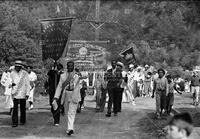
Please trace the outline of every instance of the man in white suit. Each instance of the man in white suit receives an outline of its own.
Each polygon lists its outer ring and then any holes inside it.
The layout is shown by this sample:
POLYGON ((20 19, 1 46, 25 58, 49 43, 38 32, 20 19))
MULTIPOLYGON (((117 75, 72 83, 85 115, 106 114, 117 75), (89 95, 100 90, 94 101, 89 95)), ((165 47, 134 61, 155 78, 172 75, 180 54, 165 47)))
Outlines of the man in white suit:
POLYGON ((61 103, 65 104, 64 105, 65 111, 67 115, 67 133, 69 136, 74 133, 74 124, 76 113, 77 107, 80 100, 81 102, 80 89, 80 85, 79 87, 80 82, 80 78, 78 74, 74 71, 74 62, 70 61, 67 64, 67 71, 66 71, 61 75, 59 83, 56 89, 56 93, 55 94, 53 103, 57 101, 59 98, 61 94, 62 96, 61 103))

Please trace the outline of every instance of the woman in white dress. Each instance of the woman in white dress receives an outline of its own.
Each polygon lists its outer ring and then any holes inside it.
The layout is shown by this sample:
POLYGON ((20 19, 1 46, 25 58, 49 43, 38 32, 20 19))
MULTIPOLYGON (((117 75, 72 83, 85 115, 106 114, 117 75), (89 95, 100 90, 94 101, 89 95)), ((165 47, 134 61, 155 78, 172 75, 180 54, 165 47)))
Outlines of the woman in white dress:
POLYGON ((10 109, 10 114, 11 116, 13 105, 13 100, 11 92, 12 90, 12 80, 10 76, 11 71, 14 69, 14 66, 11 66, 8 71, 3 72, 3 74, 1 78, 1 84, 5 87, 5 91, 4 94, 6 97, 5 103, 5 107, 6 109, 10 109))
POLYGON ((127 75, 128 79, 128 83, 125 83, 124 86, 124 90, 122 100, 122 102, 134 104, 132 105, 135 105, 134 101, 134 97, 131 91, 129 85, 130 87, 130 79, 132 76, 131 77, 129 72, 129 76, 127 72, 123 71, 122 74, 123 77, 126 77, 127 75))

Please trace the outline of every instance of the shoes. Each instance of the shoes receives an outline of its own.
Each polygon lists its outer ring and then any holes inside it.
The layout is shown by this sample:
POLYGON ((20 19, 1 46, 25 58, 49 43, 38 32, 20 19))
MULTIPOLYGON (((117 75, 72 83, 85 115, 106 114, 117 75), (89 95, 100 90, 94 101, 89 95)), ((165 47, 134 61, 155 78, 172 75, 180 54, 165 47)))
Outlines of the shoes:
POLYGON ((115 113, 114 116, 117 116, 117 113, 115 113))
POLYGON ((81 113, 81 110, 79 109, 77 109, 77 113, 81 113))
POLYGON ((135 104, 136 106, 135 101, 133 101, 132 104, 133 105, 135 106, 135 104))
POLYGON ((20 125, 25 125, 25 123, 20 123, 20 125))
POLYGON ((104 116, 109 117, 111 117, 111 115, 112 114, 108 113, 104 116))
POLYGON ((73 130, 67 130, 66 132, 68 136, 72 136, 70 135, 75 133, 74 132, 73 130))
POLYGON ((58 124, 54 124, 54 126, 58 127, 60 125, 58 124))
POLYGON ((33 109, 33 105, 32 105, 28 108, 29 110, 33 109))
POLYGON ((14 125, 16 124, 12 125, 12 127, 17 127, 19 125, 14 125))

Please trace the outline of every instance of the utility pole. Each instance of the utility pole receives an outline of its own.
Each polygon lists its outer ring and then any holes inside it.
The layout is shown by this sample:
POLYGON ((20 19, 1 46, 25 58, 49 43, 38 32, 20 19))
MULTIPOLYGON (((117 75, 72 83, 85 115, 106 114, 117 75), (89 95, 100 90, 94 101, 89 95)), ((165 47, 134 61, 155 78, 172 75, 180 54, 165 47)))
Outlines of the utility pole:
MULTIPOLYGON (((100 12, 100 0, 96 0, 96 16, 95 21, 97 25, 100 20, 99 18, 100 12)), ((101 28, 95 28, 95 41, 98 41, 99 39, 99 35, 100 31, 99 33, 100 29, 101 28)))

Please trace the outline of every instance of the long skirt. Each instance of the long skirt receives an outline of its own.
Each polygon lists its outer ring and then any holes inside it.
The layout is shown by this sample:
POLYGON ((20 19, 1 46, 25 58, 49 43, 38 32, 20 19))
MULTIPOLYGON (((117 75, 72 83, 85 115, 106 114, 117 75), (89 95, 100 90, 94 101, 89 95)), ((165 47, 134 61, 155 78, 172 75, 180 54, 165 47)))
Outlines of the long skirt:
POLYGON ((126 86, 124 89, 122 101, 123 102, 127 103, 126 102, 128 103, 133 101, 134 99, 132 92, 130 92, 129 88, 126 86))
POLYGON ((139 91, 138 87, 137 83, 138 85, 137 81, 133 81, 133 83, 128 85, 128 86, 132 92, 133 97, 135 98, 139 96, 139 91))
POLYGON ((31 89, 29 95, 28 101, 33 102, 34 100, 34 93, 35 87, 31 89))
POLYGON ((5 108, 8 109, 13 108, 13 104, 14 106, 12 95, 6 95, 5 108))

